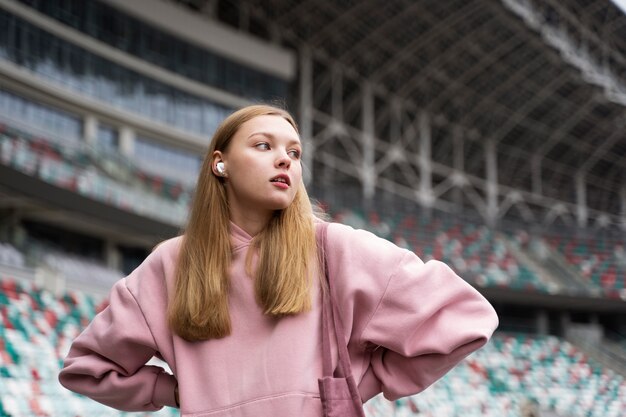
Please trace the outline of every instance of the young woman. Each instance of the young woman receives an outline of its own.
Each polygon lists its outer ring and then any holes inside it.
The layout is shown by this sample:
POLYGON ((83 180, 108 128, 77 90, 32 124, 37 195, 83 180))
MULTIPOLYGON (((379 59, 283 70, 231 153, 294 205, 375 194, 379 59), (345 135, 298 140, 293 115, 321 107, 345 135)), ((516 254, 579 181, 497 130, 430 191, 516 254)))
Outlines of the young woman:
MULTIPOLYGON (((257 105, 242 109, 229 116, 216 131, 200 172, 194 201, 184 235, 162 242, 135 271, 112 287, 109 304, 73 343, 59 377, 64 386, 114 408, 131 411, 157 410, 165 406, 180 407, 182 416, 321 417, 318 378, 322 377, 321 320, 321 289, 326 277, 317 265, 315 229, 321 222, 314 216, 302 179, 302 147, 296 125, 289 113, 271 106, 257 105), (164 359, 174 374, 146 364, 154 355, 164 359)), ((497 316, 489 303, 446 265, 438 261, 422 262, 416 255, 370 233, 332 222, 327 229, 326 257, 344 327, 345 339, 361 399, 366 401, 382 391, 389 400, 421 392, 469 354, 486 343, 497 326, 497 316)))

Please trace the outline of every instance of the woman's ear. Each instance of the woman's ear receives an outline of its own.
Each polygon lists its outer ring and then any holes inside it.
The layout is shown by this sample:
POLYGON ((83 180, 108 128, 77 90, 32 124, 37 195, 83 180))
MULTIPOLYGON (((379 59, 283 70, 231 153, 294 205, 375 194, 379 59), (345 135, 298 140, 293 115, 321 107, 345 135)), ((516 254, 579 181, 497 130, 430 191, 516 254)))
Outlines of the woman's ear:
POLYGON ((226 178, 227 176, 226 168, 225 164, 223 160, 223 155, 221 151, 215 151, 213 154, 212 163, 211 161, 212 167, 212 172, 218 177, 222 178, 226 178))

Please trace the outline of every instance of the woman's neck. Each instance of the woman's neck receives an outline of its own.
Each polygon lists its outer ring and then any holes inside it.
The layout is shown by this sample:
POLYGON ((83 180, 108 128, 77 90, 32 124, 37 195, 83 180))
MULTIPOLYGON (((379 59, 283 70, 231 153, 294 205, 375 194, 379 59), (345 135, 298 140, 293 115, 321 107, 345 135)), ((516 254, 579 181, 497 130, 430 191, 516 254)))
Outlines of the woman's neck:
POLYGON ((245 213, 235 212, 231 210, 230 216, 230 220, 249 235, 253 237, 263 230, 269 222, 273 214, 271 212, 266 214, 257 212, 251 213, 245 213))

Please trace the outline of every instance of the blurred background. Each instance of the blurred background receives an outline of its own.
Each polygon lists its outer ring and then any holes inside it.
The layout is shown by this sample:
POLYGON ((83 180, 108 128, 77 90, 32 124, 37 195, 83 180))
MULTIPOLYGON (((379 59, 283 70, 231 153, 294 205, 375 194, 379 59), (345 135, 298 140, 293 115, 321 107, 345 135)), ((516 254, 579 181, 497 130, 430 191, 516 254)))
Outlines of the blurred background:
MULTIPOLYGON (((70 343, 104 303, 111 284, 133 270, 158 242, 181 233, 203 154, 218 123, 233 110, 252 103, 267 102, 286 106, 297 118, 305 148, 305 175, 310 195, 338 221, 369 230, 428 259, 442 259, 491 301, 502 322, 492 341, 420 395, 390 403, 379 396, 365 405, 368 416, 625 417, 626 411, 626 17, 620 3, 609 0, 98 0, 0 0, 0 416, 118 416, 122 414, 62 389, 55 379, 70 343)), ((176 410, 164 409, 157 415, 177 416, 176 410)))

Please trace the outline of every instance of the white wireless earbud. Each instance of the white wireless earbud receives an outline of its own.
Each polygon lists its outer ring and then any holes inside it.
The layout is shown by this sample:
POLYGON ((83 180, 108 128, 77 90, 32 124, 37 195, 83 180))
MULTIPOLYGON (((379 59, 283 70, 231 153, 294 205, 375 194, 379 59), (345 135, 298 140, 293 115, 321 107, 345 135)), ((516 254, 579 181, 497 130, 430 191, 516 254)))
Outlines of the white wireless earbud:
POLYGON ((225 176, 225 167, 223 162, 218 162, 216 165, 216 169, 221 176, 225 176))

